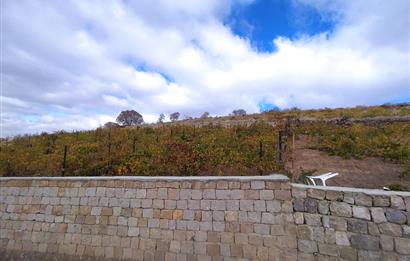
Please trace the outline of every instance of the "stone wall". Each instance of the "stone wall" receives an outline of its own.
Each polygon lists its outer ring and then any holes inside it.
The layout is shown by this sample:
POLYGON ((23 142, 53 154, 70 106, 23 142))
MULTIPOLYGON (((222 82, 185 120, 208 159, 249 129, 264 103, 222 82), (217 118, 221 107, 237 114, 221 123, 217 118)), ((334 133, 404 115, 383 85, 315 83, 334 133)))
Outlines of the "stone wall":
POLYGON ((300 260, 336 260, 340 257, 344 260, 410 260, 410 192, 389 192, 378 190, 370 190, 334 187, 315 187, 293 184, 292 193, 294 208, 294 218, 297 225, 298 255, 300 260))
POLYGON ((77 260, 81 257, 86 259, 187 260, 376 260, 410 260, 410 192, 403 193, 328 187, 314 187, 295 184, 291 185, 286 177, 278 175, 259 177, 139 177, 63 178, 0 178, 0 254, 3 260, 77 260))
POLYGON ((296 227, 293 221, 290 184, 286 177, 277 175, 263 177, 147 178, 108 178, 84 179, 66 178, 0 179, 0 213, 1 217, 0 234, 0 246, 3 258, 22 260, 45 258, 66 260, 72 255, 74 261, 81 256, 104 258, 148 260, 246 260, 254 259, 267 260, 295 260, 297 255, 296 227))

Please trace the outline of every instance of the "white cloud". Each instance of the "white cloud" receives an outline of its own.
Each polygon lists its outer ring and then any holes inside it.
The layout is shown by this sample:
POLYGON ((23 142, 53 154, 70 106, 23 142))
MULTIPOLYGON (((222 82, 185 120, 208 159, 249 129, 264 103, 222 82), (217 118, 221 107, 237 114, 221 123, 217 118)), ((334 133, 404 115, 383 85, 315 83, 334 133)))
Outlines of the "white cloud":
POLYGON ((332 1, 293 0, 294 8, 302 8, 307 5, 316 8, 325 19, 333 20, 336 24, 332 32, 292 39, 280 37, 271 40, 278 49, 273 52, 258 52, 251 44, 251 40, 233 34, 223 20, 236 4, 246 5, 253 1, 182 1, 135 1, 131 3, 120 1, 33 1, 3 1, 2 27, 4 36, 1 43, 3 49, 2 70, 2 136, 46 130, 94 128, 114 119, 122 109, 135 109, 144 115, 146 121, 156 121, 158 114, 176 111, 189 115, 200 115, 204 110, 216 114, 226 114, 239 107, 255 113, 259 101, 264 100, 283 107, 328 107, 378 103, 409 95, 409 3, 405 0, 388 2, 380 0, 332 1))

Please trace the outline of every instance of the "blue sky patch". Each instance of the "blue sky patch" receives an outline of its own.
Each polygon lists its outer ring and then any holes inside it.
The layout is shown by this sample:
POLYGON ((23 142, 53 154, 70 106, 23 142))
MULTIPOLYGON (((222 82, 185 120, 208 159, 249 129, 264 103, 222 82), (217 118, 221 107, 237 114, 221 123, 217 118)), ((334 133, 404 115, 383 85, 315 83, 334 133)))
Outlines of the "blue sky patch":
POLYGON ((138 71, 147 72, 152 72, 160 74, 167 82, 168 83, 173 83, 175 82, 174 78, 167 74, 166 73, 157 71, 150 67, 145 63, 143 63, 139 62, 132 58, 127 58, 126 61, 129 64, 135 69, 138 71))
POLYGON ((280 36, 292 39, 298 38, 302 35, 313 35, 325 32, 331 32, 335 26, 335 22, 319 14, 313 7, 296 3, 288 0, 256 0, 253 4, 243 7, 244 6, 235 7, 230 16, 226 19, 225 23, 230 26, 233 32, 238 35, 250 39, 252 46, 259 51, 266 52, 271 52, 277 50, 272 40, 280 36))
POLYGON ((266 112, 274 110, 275 111, 280 111, 280 108, 277 106, 271 103, 269 103, 265 101, 260 101, 258 104, 259 111, 262 112, 266 112))

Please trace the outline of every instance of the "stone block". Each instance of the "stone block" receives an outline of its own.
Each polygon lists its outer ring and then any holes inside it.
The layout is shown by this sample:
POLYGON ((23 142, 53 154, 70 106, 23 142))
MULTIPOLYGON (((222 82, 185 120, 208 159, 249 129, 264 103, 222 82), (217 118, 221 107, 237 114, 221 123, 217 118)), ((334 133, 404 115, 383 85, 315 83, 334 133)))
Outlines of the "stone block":
POLYGON ((225 222, 223 222, 215 221, 215 223, 214 221, 212 225, 213 227, 213 231, 221 232, 225 230, 225 222))
POLYGON ((373 222, 378 223, 382 223, 387 221, 386 217, 384 213, 384 209, 380 207, 374 207, 370 209, 373 222))
POLYGON ((183 213, 183 219, 186 220, 194 220, 194 213, 196 213, 192 210, 184 210, 183 213))
POLYGON ((293 204, 294 210, 300 212, 304 212, 305 210, 305 199, 299 198, 293 200, 293 204))
POLYGON ((329 201, 323 200, 322 200, 318 202, 318 209, 319 213, 325 215, 329 214, 329 201))
POLYGON ((335 191, 330 190, 326 191, 326 199, 332 201, 343 201, 344 196, 343 193, 344 192, 339 191, 335 191))
POLYGON ((274 194, 272 190, 260 190, 260 199, 265 200, 273 200, 274 198, 274 194))
POLYGON ((234 211, 238 211, 239 209, 239 201, 237 200, 226 200, 226 210, 234 211))
POLYGON ((371 207, 373 202, 373 201, 372 197, 363 193, 357 193, 354 195, 355 203, 356 205, 360 206, 364 206, 371 207))
POLYGON ((323 254, 327 256, 331 256, 338 257, 339 255, 339 249, 336 245, 330 244, 325 244, 319 243, 318 245, 319 253, 323 254))
POLYGON ((294 219, 296 224, 299 225, 304 223, 304 218, 303 213, 297 212, 295 213, 294 214, 294 219))
POLYGON ((400 224, 405 224, 407 221, 407 217, 405 212, 398 209, 388 208, 386 210, 386 217, 389 223, 390 222, 400 224))
POLYGON ((243 248, 243 257, 247 259, 252 260, 256 259, 257 255, 257 248, 256 246, 248 245, 244 245, 243 248))
POLYGON ((390 197, 391 204, 391 208, 393 208, 401 210, 405 210, 406 208, 405 202, 404 202, 403 198, 399 196, 394 195, 390 197))
POLYGON ((282 200, 291 200, 291 194, 290 190, 275 190, 274 193, 275 199, 282 200))
POLYGON ((230 245, 230 256, 237 258, 242 258, 243 256, 242 246, 238 245, 230 245))
POLYGON ((299 225, 301 226, 297 226, 297 235, 298 239, 307 240, 313 240, 313 227, 306 225, 299 225))
POLYGON ((262 212, 261 223, 268 224, 274 224, 275 218, 273 214, 271 213, 265 213, 267 212, 263 213, 262 212))
POLYGON ((176 201, 177 200, 164 200, 164 208, 167 209, 171 210, 175 209, 177 204, 176 201))
POLYGON ((317 253, 318 251, 317 243, 313 241, 307 240, 298 239, 297 242, 298 250, 304 253, 317 253))
POLYGON ((342 202, 331 202, 330 205, 330 210, 333 216, 334 215, 344 217, 352 217, 352 210, 350 205, 346 203, 342 202))
POLYGON ((321 226, 322 224, 321 217, 323 217, 319 214, 316 214, 304 213, 304 218, 305 222, 307 225, 316 226, 321 226))
POLYGON ((154 199, 153 202, 152 206, 153 208, 162 209, 164 208, 164 200, 160 199, 154 199))
POLYGON ((219 256, 220 254, 220 246, 217 244, 208 244, 207 247, 207 255, 212 256, 219 256))
POLYGON ((358 249, 365 250, 369 250, 376 251, 380 249, 379 246, 380 241, 378 237, 371 236, 359 234, 353 234, 351 237, 351 245, 356 248, 358 249))
POLYGON ((139 234, 139 228, 137 227, 129 227, 128 230, 128 236, 133 237, 137 237, 139 234))
POLYGON ((295 199, 302 199, 307 197, 307 190, 305 188, 293 187, 292 188, 292 192, 291 190, 292 196, 295 199))
POLYGON ((379 251, 360 250, 359 250, 358 253, 358 260, 382 260, 382 253, 379 251))
POLYGON ((315 254, 305 253, 303 253, 299 252, 298 255, 298 259, 296 260, 310 261, 314 261, 315 259, 316 254, 315 256, 315 254))
POLYGON ((403 235, 403 237, 410 238, 410 226, 406 225, 402 225, 403 235))
POLYGON ((342 246, 350 246, 350 244, 348 236, 346 232, 338 231, 336 231, 335 234, 336 244, 342 246))
POLYGON ((317 189, 313 189, 311 188, 307 190, 307 197, 310 198, 321 200, 323 200, 324 199, 326 195, 326 191, 325 190, 317 189))
POLYGON ((253 211, 253 201, 251 200, 241 200, 240 203, 240 210, 245 211, 253 211))
POLYGON ((100 207, 92 207, 91 210, 91 215, 95 216, 99 216, 103 213, 100 212, 102 212, 102 208, 100 207))
POLYGON ((381 235, 380 237, 380 241, 381 249, 385 251, 393 251, 394 249, 394 238, 391 236, 381 235))
POLYGON ((260 198, 259 190, 245 190, 245 194, 244 192, 245 199, 252 200, 256 200, 260 198))
POLYGON ((351 261, 356 261, 358 255, 357 250, 351 247, 341 247, 340 250, 340 256, 344 259, 351 261))
POLYGON ((355 206, 353 206, 353 217, 362 219, 367 220, 371 220, 371 218, 369 210, 367 207, 355 206))
POLYGON ((225 214, 225 220, 229 222, 234 222, 238 221, 238 212, 236 211, 226 211, 225 214))
POLYGON ((206 255, 206 243, 202 242, 194 242, 194 251, 193 251, 195 255, 206 255))
POLYGON ((406 207, 406 210, 409 214, 410 212, 410 197, 405 197, 404 199, 406 207))
POLYGON ((265 189, 265 181, 261 181, 255 180, 257 181, 251 181, 251 188, 252 190, 256 190, 265 189))
POLYGON ((283 225, 271 225, 271 232, 270 234, 274 236, 279 236, 286 235, 288 231, 289 234, 295 234, 296 228, 296 227, 292 228, 288 227, 286 227, 287 231, 285 231, 285 226, 283 225))
POLYGON ((368 226, 366 221, 358 219, 348 219, 347 222, 347 230, 350 232, 352 232, 366 234, 368 233, 368 226))
POLYGON ((181 253, 188 254, 193 254, 194 252, 194 246, 193 242, 186 241, 182 241, 184 242, 181 242, 181 253))
POLYGON ((317 213, 318 205, 317 200, 311 198, 307 198, 305 201, 305 211, 309 213, 317 213))
POLYGON ((410 255, 410 239, 408 238, 394 238, 395 245, 395 249, 399 254, 406 255, 410 255))
POLYGON ((254 211, 259 211, 261 212, 266 211, 266 204, 265 200, 255 200, 253 203, 254 207, 254 211))
POLYGON ((138 224, 138 218, 133 217, 129 217, 128 220, 128 226, 132 227, 136 227, 138 224))
POLYGON ((291 201, 285 201, 282 203, 281 210, 284 213, 293 213, 293 205, 291 201))
MULTIPOLYGON (((212 200, 211 203, 211 209, 214 210, 226 210, 226 201, 224 200, 212 200)), ((242 203, 244 201, 241 201, 241 205, 242 203)))
POLYGON ((269 235, 270 233, 270 226, 266 224, 254 224, 254 232, 261 235, 269 235))
POLYGON ((85 191, 85 195, 88 197, 94 197, 96 194, 96 188, 87 188, 85 191))
POLYGON ((370 235, 379 236, 380 234, 380 232, 376 223, 372 222, 368 222, 368 232, 370 235))
POLYGON ((344 192, 343 197, 343 202, 350 204, 354 204, 355 202, 354 198, 354 194, 351 192, 344 192))
POLYGON ((392 223, 382 223, 380 224, 379 225, 379 229, 380 233, 384 235, 395 236, 399 237, 402 236, 402 230, 400 225, 392 223))
POLYGON ((386 196, 382 196, 378 195, 380 196, 374 196, 373 199, 373 205, 376 207, 389 207, 390 205, 390 197, 386 196))

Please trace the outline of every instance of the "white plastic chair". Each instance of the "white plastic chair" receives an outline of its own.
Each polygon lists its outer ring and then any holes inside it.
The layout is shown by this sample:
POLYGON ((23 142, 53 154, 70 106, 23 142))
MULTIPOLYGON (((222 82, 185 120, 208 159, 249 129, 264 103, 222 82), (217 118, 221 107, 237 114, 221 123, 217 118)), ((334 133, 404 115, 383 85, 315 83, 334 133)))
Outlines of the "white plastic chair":
POLYGON ((328 173, 323 174, 316 176, 306 176, 306 177, 310 183, 311 183, 315 186, 317 186, 315 179, 321 180, 323 186, 326 186, 326 180, 327 180, 334 177, 338 175, 338 173, 334 173, 330 172, 328 173))

